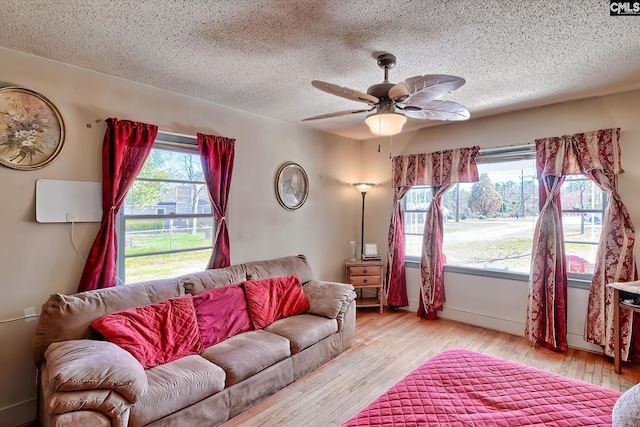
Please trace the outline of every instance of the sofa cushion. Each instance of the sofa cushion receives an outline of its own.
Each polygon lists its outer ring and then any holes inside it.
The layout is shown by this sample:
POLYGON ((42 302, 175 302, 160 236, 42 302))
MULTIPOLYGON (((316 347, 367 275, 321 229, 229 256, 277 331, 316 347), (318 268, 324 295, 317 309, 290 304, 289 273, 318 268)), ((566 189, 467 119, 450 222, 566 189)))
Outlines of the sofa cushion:
POLYGON ((241 332, 251 331, 252 327, 248 312, 244 288, 239 285, 232 285, 213 289, 194 296, 193 301, 196 313, 198 326, 202 342, 205 348, 218 343, 241 332))
POLYGON ((258 330, 243 333, 230 338, 206 349, 201 356, 221 367, 226 372, 226 386, 230 386, 247 378, 290 356, 290 345, 287 339, 281 336, 258 330))
POLYGON ((276 321, 264 330, 268 332, 279 335, 289 340, 291 353, 296 354, 338 331, 338 324, 337 320, 310 314, 302 314, 300 315, 284 318, 276 321))
POLYGON ((131 408, 130 423, 131 427, 144 425, 189 406, 224 389, 225 373, 221 368, 198 355, 190 355, 171 362, 146 370, 149 387, 147 393, 131 408))
POLYGON ((145 369, 175 360, 188 355, 200 352, 204 348, 200 339, 192 296, 187 295, 183 297, 171 298, 157 303, 109 314, 94 321, 91 325, 95 329, 108 340, 130 352, 140 363, 145 369))
POLYGON ((356 296, 353 286, 349 284, 311 280, 303 286, 304 293, 309 301, 310 307, 308 313, 326 317, 330 319, 335 319, 341 311, 346 310, 346 307, 356 296))
POLYGON ((255 261, 242 264, 246 271, 246 280, 258 280, 267 278, 278 277, 293 275, 297 275, 303 284, 307 282, 313 278, 313 274, 307 259, 304 255, 297 255, 262 261, 255 261))
POLYGON ((181 276, 177 279, 184 289, 185 293, 196 295, 205 291, 242 282, 247 279, 245 266, 241 264, 215 269, 209 269, 202 271, 181 276))
POLYGON ((45 353, 49 376, 48 381, 53 391, 61 392, 84 391, 90 389, 112 389, 116 391, 131 403, 136 402, 141 396, 145 394, 148 386, 146 374, 141 365, 130 353, 110 342, 91 340, 73 340, 50 344, 45 353))
POLYGON ((244 283, 249 311, 250 318, 255 329, 261 329, 269 325, 278 319, 294 315, 303 313, 309 309, 309 301, 305 295, 299 280, 298 276, 281 277, 271 278, 254 281, 247 281, 244 283))

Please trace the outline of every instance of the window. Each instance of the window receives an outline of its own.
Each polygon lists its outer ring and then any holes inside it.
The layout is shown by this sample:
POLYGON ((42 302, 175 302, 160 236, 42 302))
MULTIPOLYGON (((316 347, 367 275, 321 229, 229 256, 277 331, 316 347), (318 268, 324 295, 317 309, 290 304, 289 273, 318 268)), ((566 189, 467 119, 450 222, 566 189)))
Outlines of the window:
MULTIPOLYGON (((459 183, 445 194, 442 201, 444 223, 443 240, 443 250, 447 265, 526 274, 530 273, 531 255, 535 227, 539 214, 538 181, 536 177, 535 154, 531 148, 518 147, 496 153, 482 153, 478 159, 479 182, 473 183, 459 183)), ((572 277, 580 278, 592 275, 606 199, 604 194, 594 183, 583 176, 571 176, 566 178, 561 190, 567 269, 572 277)), ((408 261, 420 260, 425 219, 432 196, 431 187, 414 187, 403 198, 405 243, 405 255, 408 261)))
POLYGON ((157 140, 136 180, 127 195, 118 216, 119 261, 119 278, 124 285, 151 279, 164 278, 204 270, 211 255, 214 229, 214 220, 199 155, 194 145, 172 144, 157 140))
POLYGON ((602 221, 604 217, 604 209, 607 202, 606 198, 607 194, 601 191, 594 182, 583 176, 568 176, 563 183, 561 191, 561 200, 563 211, 563 233, 565 241, 565 249, 567 261, 567 270, 569 274, 593 274, 599 240, 602 228, 602 221))

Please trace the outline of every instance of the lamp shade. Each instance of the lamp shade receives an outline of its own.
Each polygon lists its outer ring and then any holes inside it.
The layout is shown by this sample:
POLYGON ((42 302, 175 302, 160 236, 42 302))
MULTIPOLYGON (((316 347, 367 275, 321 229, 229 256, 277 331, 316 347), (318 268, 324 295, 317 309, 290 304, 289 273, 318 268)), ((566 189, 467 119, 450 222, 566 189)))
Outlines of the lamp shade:
POLYGON ((392 112, 382 112, 373 114, 366 117, 365 121, 373 134, 380 136, 388 136, 397 134, 401 132, 403 127, 407 120, 403 114, 392 112))
POLYGON ((351 184, 355 187, 362 193, 366 193, 369 189, 375 186, 377 184, 371 183, 353 183, 355 184, 351 184))

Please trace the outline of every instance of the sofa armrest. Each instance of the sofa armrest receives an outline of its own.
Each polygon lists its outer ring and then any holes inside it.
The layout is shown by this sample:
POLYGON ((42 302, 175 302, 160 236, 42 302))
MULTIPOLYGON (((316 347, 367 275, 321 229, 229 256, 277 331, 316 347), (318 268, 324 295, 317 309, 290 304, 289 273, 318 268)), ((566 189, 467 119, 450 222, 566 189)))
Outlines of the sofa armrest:
POLYGON ((141 364, 127 351, 110 342, 93 340, 72 340, 50 344, 45 353, 45 358, 48 369, 48 382, 53 392, 69 392, 99 389, 111 389, 116 391, 132 404, 139 400, 141 396, 146 393, 148 386, 147 376, 141 364))
POLYGON ((108 389, 97 389, 72 392, 57 392, 52 395, 48 402, 47 409, 48 415, 52 417, 58 416, 64 414, 77 414, 80 412, 97 412, 109 419, 111 427, 127 427, 129 419, 131 404, 118 393, 108 389))
POLYGON ((341 283, 311 280, 303 286, 304 292, 310 304, 310 308, 307 313, 323 316, 332 319, 337 319, 341 320, 349 305, 356 297, 356 294, 352 285, 341 283))

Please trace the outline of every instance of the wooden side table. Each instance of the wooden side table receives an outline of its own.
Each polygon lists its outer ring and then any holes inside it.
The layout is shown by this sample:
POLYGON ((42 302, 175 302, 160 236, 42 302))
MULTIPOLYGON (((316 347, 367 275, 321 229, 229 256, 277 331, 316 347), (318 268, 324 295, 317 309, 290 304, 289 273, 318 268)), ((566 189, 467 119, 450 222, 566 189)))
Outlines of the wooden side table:
POLYGON ((346 273, 346 282, 353 285, 359 295, 356 299, 356 307, 379 307, 380 314, 383 314, 384 297, 382 268, 383 264, 381 260, 369 261, 358 260, 352 261, 345 261, 346 273), (363 297, 363 290, 376 290, 376 297, 373 298, 363 297))
POLYGON ((623 291, 631 294, 640 295, 640 281, 633 282, 624 282, 607 284, 606 286, 614 290, 613 299, 614 305, 614 370, 616 374, 621 374, 621 335, 620 320, 621 310, 631 310, 629 311, 640 313, 640 307, 635 305, 630 305, 621 301, 620 292, 623 291))

